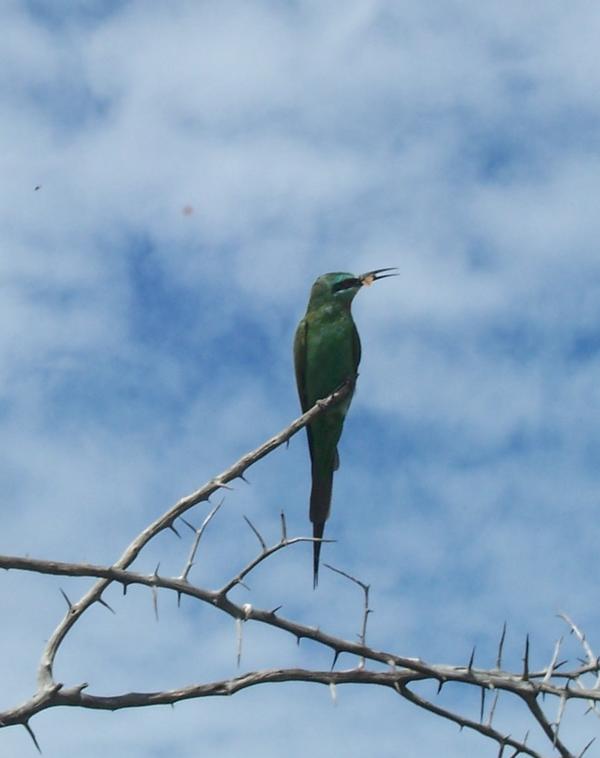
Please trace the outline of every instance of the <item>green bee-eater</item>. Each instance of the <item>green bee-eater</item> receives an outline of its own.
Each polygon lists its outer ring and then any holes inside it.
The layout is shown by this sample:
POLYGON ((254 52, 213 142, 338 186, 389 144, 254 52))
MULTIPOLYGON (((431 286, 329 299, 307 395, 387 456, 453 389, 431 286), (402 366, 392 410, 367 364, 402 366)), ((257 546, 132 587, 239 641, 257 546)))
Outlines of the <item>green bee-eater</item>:
MULTIPOLYGON (((339 465, 337 446, 351 400, 361 355, 360 339, 351 314, 351 303, 362 286, 372 284, 375 280, 396 274, 382 274, 393 269, 386 268, 372 271, 359 276, 348 273, 330 273, 320 276, 313 285, 306 313, 297 328, 294 344, 295 373, 302 411, 306 412, 317 400, 325 398, 349 380, 352 384, 351 391, 343 400, 321 414, 306 427, 312 470, 312 486, 310 498, 310 519, 313 525, 313 537, 321 539, 330 510, 333 476, 339 465)), ((315 541, 313 547, 313 584, 317 586, 321 542, 315 541)))

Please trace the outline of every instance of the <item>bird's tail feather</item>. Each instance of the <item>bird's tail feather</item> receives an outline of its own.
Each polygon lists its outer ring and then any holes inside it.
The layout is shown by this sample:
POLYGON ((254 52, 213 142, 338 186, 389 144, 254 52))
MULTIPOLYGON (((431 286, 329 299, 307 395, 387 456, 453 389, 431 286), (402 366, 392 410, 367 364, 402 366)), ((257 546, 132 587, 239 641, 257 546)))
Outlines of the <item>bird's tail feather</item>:
MULTIPOLYGON (((318 583, 319 561, 322 542, 313 542, 313 589, 316 589, 318 583)), ((313 524, 313 537, 320 539, 322 538, 324 530, 324 522, 317 524, 313 524)))
MULTIPOLYGON (((325 523, 329 515, 331 499, 333 478, 333 470, 324 475, 313 470, 312 486, 310 500, 310 518, 313 524, 313 537, 321 539, 323 535, 325 523)), ((313 542, 313 587, 316 588, 318 583, 319 560, 322 542, 313 542)))

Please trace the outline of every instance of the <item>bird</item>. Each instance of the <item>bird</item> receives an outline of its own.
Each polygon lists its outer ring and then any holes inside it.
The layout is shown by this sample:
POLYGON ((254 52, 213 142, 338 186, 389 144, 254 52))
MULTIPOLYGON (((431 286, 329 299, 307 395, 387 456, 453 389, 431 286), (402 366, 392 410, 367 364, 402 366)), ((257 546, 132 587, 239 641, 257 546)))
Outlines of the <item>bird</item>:
POLYGON ((303 414, 319 400, 325 398, 346 383, 350 383, 350 390, 343 399, 319 415, 306 426, 311 467, 312 480, 309 517, 313 525, 313 589, 318 586, 319 560, 325 523, 329 517, 334 473, 339 468, 338 444, 355 387, 361 355, 361 343, 351 312, 352 301, 362 287, 371 285, 374 281, 396 275, 395 268, 381 268, 359 275, 342 272, 328 273, 318 277, 312 287, 306 312, 296 330, 294 341, 294 362, 297 388, 303 414))

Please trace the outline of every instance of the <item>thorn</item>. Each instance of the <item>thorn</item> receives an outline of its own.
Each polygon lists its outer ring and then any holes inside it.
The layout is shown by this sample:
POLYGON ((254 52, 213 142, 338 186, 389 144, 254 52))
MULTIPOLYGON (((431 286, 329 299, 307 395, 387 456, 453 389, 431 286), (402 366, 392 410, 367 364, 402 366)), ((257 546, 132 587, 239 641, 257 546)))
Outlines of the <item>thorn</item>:
POLYGON ((285 515, 283 511, 282 510, 280 514, 282 533, 282 542, 287 542, 287 529, 285 515))
POLYGON ((472 649, 467 669, 469 673, 470 672, 473 671, 472 670, 474 659, 476 648, 475 644, 472 649))
POLYGON ((178 610, 181 606, 181 600, 182 594, 179 590, 177 593, 177 604, 178 610))
POLYGON ((181 537, 179 533, 175 527, 173 523, 172 523, 170 524, 169 525, 169 529, 174 532, 174 533, 178 538, 182 538, 181 537))
POLYGON ((154 586, 151 587, 152 594, 153 606, 155 618, 158 623, 159 620, 158 603, 157 592, 157 588, 154 586))
POLYGON ((269 613, 271 616, 275 616, 277 612, 278 611, 284 606, 280 605, 278 606, 269 612, 269 613))
POLYGON ((554 672, 556 667, 556 663, 560 648, 563 641, 562 635, 556 643, 551 660, 551 661, 542 680, 542 685, 548 682, 552 676, 554 672))
POLYGON ((332 700, 334 706, 337 705, 337 693, 336 686, 334 682, 330 682, 329 687, 332 700))
POLYGON ((594 737, 587 743, 583 749, 576 758, 583 758, 584 754, 586 753, 588 749, 594 742, 596 738, 594 737))
POLYGON ((525 682, 529 680, 529 648, 530 644, 529 639, 529 633, 527 633, 526 636, 525 648, 523 660, 523 673, 522 678, 525 682))
POLYGON ((302 638, 300 635, 297 635, 297 645, 299 648, 300 642, 302 638))
POLYGON ((116 615, 116 613, 110 605, 104 600, 101 597, 96 601, 104 607, 108 609, 113 615, 116 615))
POLYGON ((493 719, 498 701, 499 697, 499 690, 496 689, 495 692, 494 699, 489 712, 487 723, 488 727, 492 727, 493 719))
POLYGON ((159 561, 156 566, 155 571, 154 569, 153 575, 154 577, 158 577, 158 573, 160 565, 160 561, 159 561))
POLYGON ((340 654, 340 652, 339 650, 335 650, 334 653, 334 655, 331 667, 331 672, 334 669, 340 654))
POLYGON ((442 688, 446 682, 446 679, 441 677, 438 683, 438 687, 437 690, 436 695, 439 695, 442 689, 442 688))
POLYGON ((245 514, 243 517, 246 522, 253 532, 259 541, 264 552, 266 552, 267 548, 266 544, 264 540, 261 535, 248 518, 245 514))
POLYGON ((244 473, 240 473, 238 476, 238 478, 245 482, 248 486, 249 485, 251 484, 247 478, 245 477, 244 473))
POLYGON ((26 721, 22 723, 25 729, 26 729, 34 744, 37 750, 41 756, 42 752, 36 737, 28 722, 26 721))
POLYGON ((238 580, 237 583, 238 584, 248 591, 252 591, 251 590, 250 586, 243 581, 242 580, 238 580))
POLYGON ((196 533, 196 529, 188 520, 181 516, 180 519, 192 532, 196 533))
POLYGON ((127 589, 128 585, 125 583, 124 582, 122 586, 123 590, 123 595, 124 597, 127 593, 127 589))
POLYGON ((66 602, 68 606, 69 611, 72 611, 73 607, 73 605, 69 598, 65 592, 62 588, 59 588, 62 595, 66 602))
POLYGON ((237 667, 240 667, 242 651, 242 619, 236 617, 236 653, 237 667))
POLYGON ((217 479, 213 480, 213 482, 217 487, 226 489, 227 490, 232 491, 235 489, 234 488, 226 483, 221 481, 217 479))
POLYGON ((497 656, 496 667, 499 671, 501 669, 503 649, 504 644, 505 640, 507 625, 505 620, 503 626, 502 631, 499 643, 497 656))
POLYGON ((481 690, 480 716, 480 724, 483 724, 483 719, 485 707, 485 703, 486 691, 485 687, 482 687, 481 690))

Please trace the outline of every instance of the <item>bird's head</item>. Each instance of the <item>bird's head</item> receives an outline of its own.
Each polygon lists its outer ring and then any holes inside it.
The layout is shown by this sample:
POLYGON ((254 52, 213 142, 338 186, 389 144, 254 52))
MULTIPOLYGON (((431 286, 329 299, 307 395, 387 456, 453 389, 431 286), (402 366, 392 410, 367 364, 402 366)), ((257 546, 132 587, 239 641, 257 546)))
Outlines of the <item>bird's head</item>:
POLYGON ((328 273, 321 276, 314 283, 310 298, 311 302, 326 301, 331 301, 343 303, 349 305, 360 289, 364 286, 369 286, 379 279, 398 275, 394 273, 384 273, 388 272, 395 272, 395 268, 382 268, 359 275, 343 272, 328 273))

